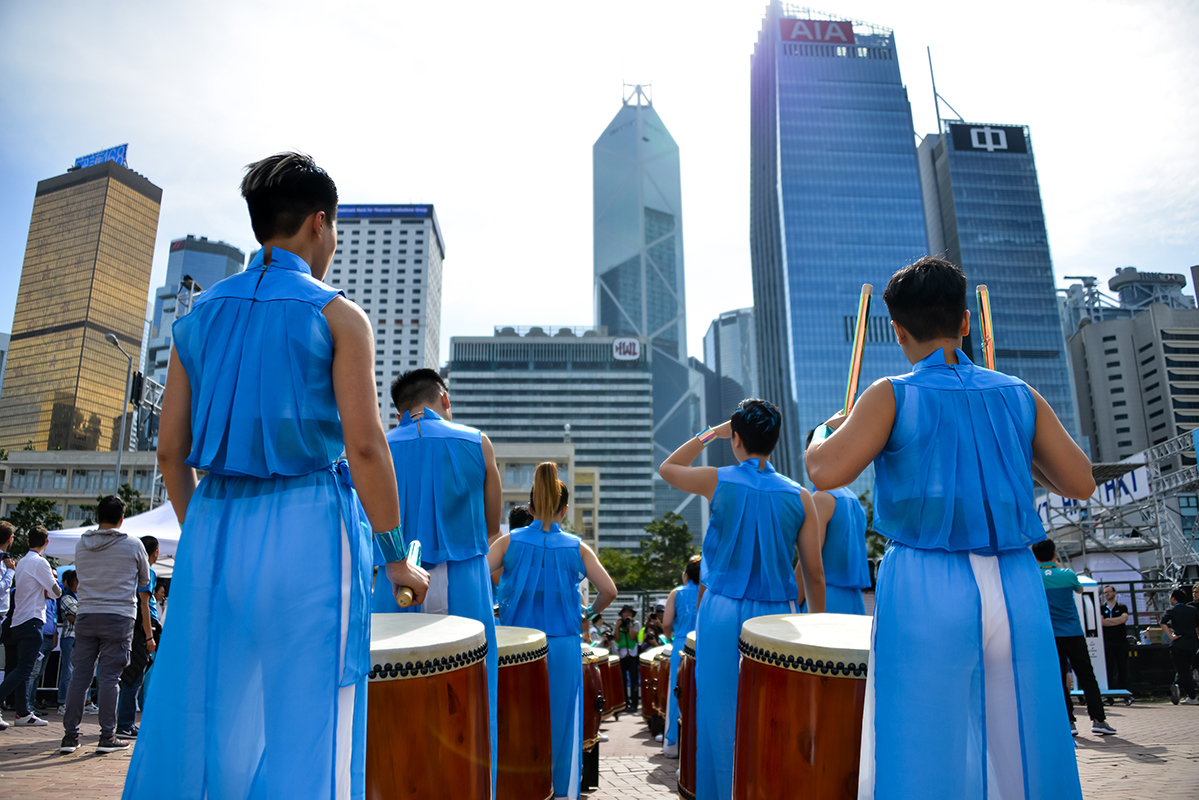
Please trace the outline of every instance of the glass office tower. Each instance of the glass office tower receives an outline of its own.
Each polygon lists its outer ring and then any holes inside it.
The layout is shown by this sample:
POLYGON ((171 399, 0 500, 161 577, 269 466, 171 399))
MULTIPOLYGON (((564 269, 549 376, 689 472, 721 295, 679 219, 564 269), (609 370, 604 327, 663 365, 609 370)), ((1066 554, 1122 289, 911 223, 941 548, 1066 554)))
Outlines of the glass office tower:
POLYGON ((892 30, 878 26, 824 15, 775 1, 768 7, 751 62, 751 248, 760 395, 777 403, 784 411, 783 435, 773 460, 777 468, 800 481, 805 433, 842 408, 861 284, 872 283, 876 290, 860 385, 862 390, 879 377, 905 373, 911 368, 894 340, 880 295, 891 273, 929 252, 910 106, 900 73, 892 30))
MULTIPOLYGON (((918 147, 930 250, 963 267, 968 279, 968 305, 974 320, 978 320, 974 286, 985 283, 989 289, 996 344, 996 369, 1017 376, 1038 390, 1058 415, 1066 429, 1078 440, 1077 416, 1067 363, 1051 260, 1031 140, 1027 127, 950 122, 942 119, 940 133, 927 135, 918 147)), ((977 336, 969 336, 963 348, 975 363, 982 363, 981 342, 977 336)))

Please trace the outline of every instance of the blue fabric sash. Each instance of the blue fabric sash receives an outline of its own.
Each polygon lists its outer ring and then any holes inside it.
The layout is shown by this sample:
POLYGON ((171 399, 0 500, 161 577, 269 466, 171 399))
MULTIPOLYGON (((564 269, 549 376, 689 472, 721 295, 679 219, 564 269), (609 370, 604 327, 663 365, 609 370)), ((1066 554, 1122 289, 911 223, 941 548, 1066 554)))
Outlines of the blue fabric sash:
POLYGON ((371 528, 354 488, 347 461, 339 460, 328 468, 338 476, 337 489, 341 515, 349 543, 350 575, 350 600, 344 664, 338 686, 348 687, 356 684, 370 670, 370 606, 372 562, 371 557, 371 528))

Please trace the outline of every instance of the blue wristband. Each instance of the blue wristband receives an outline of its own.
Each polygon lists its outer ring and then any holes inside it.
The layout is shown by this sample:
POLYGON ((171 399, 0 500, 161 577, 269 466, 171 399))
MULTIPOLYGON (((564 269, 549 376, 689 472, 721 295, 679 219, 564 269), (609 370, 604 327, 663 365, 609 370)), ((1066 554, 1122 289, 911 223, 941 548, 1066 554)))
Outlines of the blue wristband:
POLYGON ((407 556, 408 548, 403 533, 402 524, 387 532, 379 532, 374 534, 377 543, 383 555, 385 562, 396 562, 403 561, 407 556))

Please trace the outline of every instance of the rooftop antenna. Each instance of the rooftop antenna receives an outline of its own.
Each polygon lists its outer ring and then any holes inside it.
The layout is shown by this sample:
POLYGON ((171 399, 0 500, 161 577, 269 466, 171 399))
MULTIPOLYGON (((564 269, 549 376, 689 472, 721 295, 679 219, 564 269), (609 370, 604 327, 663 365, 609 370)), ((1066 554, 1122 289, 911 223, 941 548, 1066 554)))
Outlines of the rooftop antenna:
POLYGON ((935 84, 935 76, 931 56, 931 47, 927 46, 926 47, 930 69, 930 75, 934 97, 934 101, 938 126, 938 131, 940 131, 940 125, 941 119, 939 108, 939 101, 944 101, 949 109, 955 114, 960 121, 964 122, 963 117, 953 108, 951 104, 937 92, 935 84))
POLYGON ((625 105, 633 104, 639 106, 647 106, 652 107, 652 83, 642 84, 634 84, 624 83, 623 101, 625 105))

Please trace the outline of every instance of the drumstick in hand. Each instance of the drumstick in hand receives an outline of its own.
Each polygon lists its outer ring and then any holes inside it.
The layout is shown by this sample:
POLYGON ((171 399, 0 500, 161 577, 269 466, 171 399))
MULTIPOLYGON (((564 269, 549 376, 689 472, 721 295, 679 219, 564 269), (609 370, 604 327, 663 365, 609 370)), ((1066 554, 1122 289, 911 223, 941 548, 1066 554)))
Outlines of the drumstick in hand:
POLYGON ((976 297, 979 314, 979 328, 983 346, 984 362, 987 369, 995 370, 995 347, 993 335, 993 328, 988 286, 979 284, 976 288, 976 297))
POLYGON ((849 415, 855 402, 862 365, 863 352, 867 334, 867 328, 873 288, 871 284, 863 284, 861 290, 858 313, 849 373, 843 410, 844 415, 849 415))
MULTIPOLYGON (((414 597, 414 593, 412 589, 408 587, 395 587, 395 599, 398 606, 402 608, 406 608, 413 604, 414 597)), ((421 546, 419 540, 414 540, 409 546, 407 556, 407 560, 411 565, 419 567, 421 564, 421 546)))

